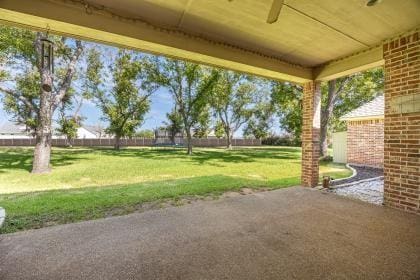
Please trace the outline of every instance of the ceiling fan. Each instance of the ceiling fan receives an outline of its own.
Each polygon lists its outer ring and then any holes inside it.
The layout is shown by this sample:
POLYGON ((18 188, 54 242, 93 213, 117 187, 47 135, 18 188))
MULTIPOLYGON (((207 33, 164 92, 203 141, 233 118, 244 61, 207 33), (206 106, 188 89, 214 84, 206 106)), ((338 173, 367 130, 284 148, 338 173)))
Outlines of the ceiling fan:
MULTIPOLYGON (((274 23, 277 21, 281 10, 284 2, 284 0, 273 0, 272 5, 269 12, 266 22, 270 24, 274 23)), ((227 1, 231 2, 234 0, 229 0, 227 1)))
POLYGON ((273 0, 273 2, 268 15, 266 22, 270 24, 271 24, 277 21, 281 10, 283 5, 284 0, 273 0))

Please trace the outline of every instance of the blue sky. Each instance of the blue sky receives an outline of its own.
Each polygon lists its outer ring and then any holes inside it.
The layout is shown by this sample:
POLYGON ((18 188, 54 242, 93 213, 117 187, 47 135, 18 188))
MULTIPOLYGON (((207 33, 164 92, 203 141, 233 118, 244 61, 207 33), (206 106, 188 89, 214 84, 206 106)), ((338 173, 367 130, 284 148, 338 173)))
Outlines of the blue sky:
MULTIPOLYGON (((158 127, 162 125, 166 118, 166 113, 171 111, 173 104, 172 97, 167 90, 162 88, 160 89, 152 95, 151 100, 151 109, 147 114, 145 120, 146 120, 144 124, 140 129, 153 129, 158 127)), ((105 125, 107 124, 101 120, 102 113, 96 106, 93 102, 85 102, 82 107, 81 110, 82 115, 87 119, 83 122, 86 124, 96 124, 101 123, 105 125)), ((10 120, 10 115, 7 114, 1 105, 0 112, 0 123, 10 120)))
MULTIPOLYGON (((159 88, 151 97, 151 105, 150 110, 145 117, 145 122, 138 130, 149 129, 154 129, 163 125, 163 123, 166 119, 166 113, 170 112, 175 104, 172 96, 166 88, 159 88)), ((102 114, 93 101, 85 101, 81 109, 81 114, 85 119, 83 124, 88 125, 93 125, 100 124, 106 128, 107 123, 101 119, 102 114)), ((90 48, 94 48, 100 51, 104 62, 105 70, 112 62, 110 58, 115 56, 115 55, 119 48, 93 43, 84 42, 86 49, 90 48)), ((10 120, 11 116, 4 111, 2 103, 0 106, 0 123, 2 123, 10 120)), ((109 75, 104 75, 105 87, 111 87, 111 80, 109 75)), ((26 67, 21 65, 16 69, 7 69, 12 73, 21 71, 26 67)), ((242 137, 242 127, 235 133, 235 137, 242 137)), ((85 68, 86 64, 84 61, 78 64, 81 69, 85 68)), ((70 40, 69 45, 74 44, 74 41, 70 40)), ((75 82, 75 86, 79 87, 78 82, 75 82)), ((55 62, 60 64, 60 60, 55 62)), ((278 131, 278 127, 273 129, 278 131)))

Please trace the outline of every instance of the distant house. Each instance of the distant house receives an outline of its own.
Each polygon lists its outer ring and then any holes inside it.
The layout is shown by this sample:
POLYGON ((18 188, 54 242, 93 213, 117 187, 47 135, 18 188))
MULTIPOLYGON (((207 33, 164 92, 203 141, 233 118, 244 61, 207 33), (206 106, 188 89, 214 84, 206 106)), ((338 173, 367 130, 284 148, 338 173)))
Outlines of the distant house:
POLYGON ((22 125, 18 125, 11 122, 4 122, 0 124, 0 139, 24 139, 33 138, 33 137, 28 131, 27 133, 26 127, 22 125))
POLYGON ((77 129, 77 138, 90 138, 88 139, 94 138, 98 138, 95 134, 84 127, 82 126, 77 129))
POLYGON ((382 94, 373 100, 350 112, 342 117, 341 120, 346 121, 347 127, 347 132, 343 133, 337 133, 333 139, 333 144, 334 158, 339 157, 337 151, 342 150, 346 155, 346 160, 342 161, 352 164, 377 167, 383 167, 384 155, 384 98, 382 94), (343 138, 341 142, 340 137, 343 138))
POLYGON ((106 133, 104 128, 102 126, 98 125, 83 125, 80 129, 80 134, 78 130, 78 138, 109 138, 110 136, 106 133), (86 137, 83 136, 87 135, 86 136, 86 137))
MULTIPOLYGON (((88 125, 83 125, 77 129, 77 134, 76 139, 92 139, 107 138, 110 136, 106 134, 104 129, 100 126, 88 125)), ((62 137, 64 136, 56 134, 58 135, 53 135, 53 138, 64 138, 62 137)))
MULTIPOLYGON (((6 121, 0 124, 0 139, 26 139, 33 138, 33 135, 27 131, 25 126, 21 125, 11 122, 6 121)), ((101 126, 85 125, 78 128, 77 133, 77 138, 81 139, 85 138, 86 139, 107 138, 108 136, 104 130, 101 126)), ((62 139, 65 137, 58 133, 56 126, 53 126, 53 134, 52 139, 62 139)))

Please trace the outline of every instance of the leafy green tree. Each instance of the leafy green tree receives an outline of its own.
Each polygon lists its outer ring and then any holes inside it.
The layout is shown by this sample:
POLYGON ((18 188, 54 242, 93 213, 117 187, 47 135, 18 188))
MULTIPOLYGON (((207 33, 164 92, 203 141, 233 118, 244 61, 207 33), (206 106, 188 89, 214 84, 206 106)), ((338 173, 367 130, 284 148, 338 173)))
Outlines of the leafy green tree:
POLYGON ((262 139, 268 137, 270 134, 270 130, 273 124, 273 117, 274 113, 273 111, 273 107, 271 103, 257 103, 256 107, 253 115, 247 123, 246 127, 244 129, 244 136, 252 136, 257 139, 262 139))
POLYGON ((218 80, 218 72, 197 64, 189 62, 176 60, 168 58, 159 58, 157 64, 156 72, 159 77, 160 84, 168 89, 175 99, 176 105, 182 118, 183 126, 187 139, 187 154, 192 155, 192 139, 193 129, 198 123, 207 105, 209 95, 218 80))
POLYGON ((210 128, 210 120, 211 118, 210 113, 209 106, 205 106, 202 112, 199 116, 197 123, 193 128, 193 136, 196 138, 206 138, 208 135, 210 128))
POLYGON ((78 129, 81 125, 83 118, 79 113, 81 108, 83 104, 84 98, 82 93, 77 99, 73 91, 69 91, 69 92, 63 100, 60 109, 60 114, 59 118, 57 122, 59 126, 56 131, 65 137, 67 146, 70 147, 72 146, 72 140, 76 138, 78 129))
POLYGON ((259 79, 259 84, 255 100, 254 101, 255 105, 253 114, 246 124, 243 133, 244 136, 247 137, 251 136, 257 139, 261 139, 266 138, 271 134, 271 129, 274 123, 275 108, 271 99, 270 85, 269 81, 263 79, 259 79))
POLYGON ((334 80, 328 81, 328 83, 324 83, 321 88, 322 92, 321 118, 320 137, 320 153, 321 157, 327 156, 328 152, 328 133, 334 130, 341 130, 345 129, 345 123, 339 120, 343 115, 372 100, 379 94, 383 94, 384 78, 382 68, 376 68, 334 80))
MULTIPOLYGON (((92 86, 94 98, 97 100, 98 104, 104 115, 103 119, 108 121, 107 133, 114 135, 115 140, 114 147, 118 151, 120 148, 121 137, 130 137, 134 135, 137 128, 143 123, 145 114, 149 111, 150 106, 149 101, 149 97, 157 90, 158 86, 154 83, 149 74, 147 60, 143 57, 135 58, 133 52, 124 50, 120 50, 116 56, 110 68, 113 79, 113 86, 111 90, 103 89, 97 85, 92 86)), ((92 53, 92 64, 101 65, 93 57, 99 57, 92 53)), ((97 67, 97 71, 101 69, 101 67, 97 67)))
MULTIPOLYGON (((370 101, 379 94, 382 94, 384 81, 382 68, 377 68, 354 74, 350 76, 341 78, 324 83, 321 86, 322 101, 321 106, 321 119, 320 140, 321 156, 327 155, 327 141, 329 131, 336 130, 344 130, 345 124, 339 120, 343 115, 370 101)), ((272 82, 272 101, 277 111, 280 118, 280 125, 285 131, 294 135, 295 141, 299 141, 302 128, 302 100, 303 96, 302 87, 285 82, 272 82)))
POLYGON ((224 129, 223 124, 221 121, 217 121, 214 129, 215 133, 215 136, 220 139, 224 137, 225 133, 224 129))
POLYGON ((164 123, 166 127, 164 128, 168 131, 169 131, 172 144, 174 145, 176 144, 175 139, 177 134, 182 132, 183 130, 183 121, 182 116, 179 112, 176 106, 175 106, 173 110, 170 112, 166 114, 168 120, 164 123))
POLYGON ((59 120, 58 122, 59 126, 57 129, 58 132, 66 137, 65 139, 66 139, 67 146, 71 147, 72 146, 71 141, 77 137, 77 133, 79 126, 80 128, 80 123, 77 119, 65 117, 66 116, 62 116, 59 120))
POLYGON ((222 123, 226 139, 226 147, 230 150, 232 147, 232 139, 235 132, 252 117, 254 110, 253 103, 257 90, 256 84, 249 79, 251 78, 241 73, 225 70, 220 70, 220 78, 213 90, 211 95, 210 102, 215 113, 217 119, 222 123))
POLYGON ((281 128, 293 136, 295 142, 300 142, 301 133, 302 129, 302 100, 303 96, 302 87, 297 85, 292 84, 287 82, 280 82, 276 81, 272 83, 271 96, 274 108, 278 113, 281 128))
POLYGON ((154 138, 155 136, 155 135, 154 131, 149 129, 144 129, 146 130, 141 130, 135 133, 136 138, 137 137, 148 138, 154 138))
POLYGON ((9 27, 0 26, 0 49, 2 61, 10 71, 1 73, 0 90, 3 96, 5 111, 11 114, 13 120, 26 126, 36 137, 32 173, 45 173, 50 171, 50 164, 52 129, 52 120, 54 113, 71 89, 72 82, 76 75, 78 62, 80 62, 84 48, 80 40, 69 39, 59 36, 47 36, 54 42, 55 56, 55 74, 46 65, 42 65, 42 40, 47 34, 9 27))

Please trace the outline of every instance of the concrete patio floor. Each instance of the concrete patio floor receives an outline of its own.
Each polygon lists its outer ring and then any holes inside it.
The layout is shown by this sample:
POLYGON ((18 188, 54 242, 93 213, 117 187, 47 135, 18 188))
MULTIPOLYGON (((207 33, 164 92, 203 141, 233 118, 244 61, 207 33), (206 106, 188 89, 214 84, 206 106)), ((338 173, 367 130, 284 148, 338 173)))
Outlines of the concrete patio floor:
POLYGON ((209 201, 201 201, 190 205, 73 224, 64 225, 0 236, 0 279, 229 279, 420 279, 420 217, 395 210, 349 199, 332 194, 299 187, 209 201))

